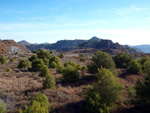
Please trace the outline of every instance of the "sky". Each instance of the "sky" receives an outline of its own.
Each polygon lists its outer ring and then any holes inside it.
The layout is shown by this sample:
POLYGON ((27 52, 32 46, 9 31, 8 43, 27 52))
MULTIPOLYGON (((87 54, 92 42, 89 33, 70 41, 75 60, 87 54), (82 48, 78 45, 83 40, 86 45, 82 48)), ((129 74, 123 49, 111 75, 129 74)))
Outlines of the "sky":
POLYGON ((94 36, 104 39, 110 39, 114 42, 117 42, 121 44, 134 45, 146 44, 150 44, 150 0, 0 0, 0 39, 12 39, 18 42, 18 41, 25 40, 31 43, 42 43, 46 42, 50 43, 54 43, 59 40, 70 39, 70 40, 77 39, 89 39, 94 36))

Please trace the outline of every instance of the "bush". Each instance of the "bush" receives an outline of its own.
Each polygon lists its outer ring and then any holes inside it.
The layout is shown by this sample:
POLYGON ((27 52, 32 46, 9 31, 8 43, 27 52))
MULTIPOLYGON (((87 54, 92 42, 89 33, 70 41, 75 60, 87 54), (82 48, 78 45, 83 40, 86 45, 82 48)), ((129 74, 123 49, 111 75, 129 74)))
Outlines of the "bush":
POLYGON ((7 68, 6 71, 7 72, 12 72, 11 68, 7 68))
POLYGON ((131 61, 131 62, 128 68, 130 72, 134 73, 135 74, 140 74, 142 72, 140 64, 135 60, 131 61))
POLYGON ((45 58, 42 59, 45 64, 45 65, 49 66, 49 59, 45 58))
POLYGON ((59 57, 62 58, 64 58, 65 57, 63 53, 60 53, 59 57))
POLYGON ((20 59, 19 61, 18 68, 21 68, 19 69, 24 68, 29 68, 31 65, 30 61, 27 59, 20 59))
POLYGON ((49 52, 44 50, 40 50, 37 54, 38 58, 41 59, 45 58, 50 59, 51 57, 50 53, 49 52))
POLYGON ((126 68, 130 65, 131 61, 135 58, 133 56, 127 53, 123 52, 122 52, 117 55, 113 57, 115 63, 117 68, 126 68))
POLYGON ((148 60, 144 63, 143 67, 143 71, 146 75, 150 75, 150 60, 148 60))
POLYGON ((35 71, 41 71, 41 68, 45 65, 42 59, 37 59, 33 61, 32 64, 32 70, 35 71))
POLYGON ((58 66, 61 62, 58 56, 54 56, 50 58, 49 64, 51 65, 52 62, 55 62, 58 66))
POLYGON ((6 113, 6 109, 4 105, 0 102, 0 113, 6 113))
POLYGON ((80 57, 80 61, 82 62, 86 61, 86 58, 84 57, 80 57))
POLYGON ((79 75, 76 68, 72 66, 67 66, 64 70, 63 68, 62 76, 61 80, 65 83, 70 82, 75 82, 79 80, 79 75))
POLYGON ((79 70, 83 69, 82 68, 82 67, 79 63, 77 66, 78 71, 79 70))
POLYGON ((3 54, 2 56, 1 54, 0 59, 1 64, 6 64, 7 62, 6 58, 3 54))
POLYGON ((98 72, 98 68, 99 69, 102 67, 108 69, 112 71, 114 71, 116 67, 114 62, 111 56, 108 54, 104 52, 100 51, 99 51, 97 52, 96 52, 92 58, 92 63, 90 64, 88 64, 88 69, 90 73, 94 73, 93 74, 98 72))
POLYGON ((83 106, 84 111, 82 112, 91 113, 109 113, 110 112, 110 108, 107 106, 105 105, 107 104, 103 103, 103 100, 99 93, 95 92, 92 91, 92 89, 88 89, 88 91, 86 95, 88 96, 85 98, 85 102, 83 106))
POLYGON ((136 82, 135 91, 136 89, 136 95, 133 101, 133 103, 137 106, 145 106, 149 107, 150 105, 150 75, 147 75, 145 78, 144 82, 139 80, 136 82))
POLYGON ((45 97, 47 96, 41 93, 40 93, 36 96, 35 96, 33 101, 31 102, 30 103, 26 109, 24 111, 20 110, 19 113, 49 113, 50 111, 50 104, 47 97, 45 97))
POLYGON ((119 100, 122 95, 124 91, 124 88, 114 76, 112 72, 107 69, 103 68, 101 69, 100 69, 96 75, 97 81, 93 88, 94 91, 98 92, 103 99, 103 103, 106 103, 107 106, 112 106, 119 100))
POLYGON ((73 62, 69 61, 70 62, 66 62, 64 65, 65 67, 70 66, 68 65, 75 67, 73 68, 77 68, 77 64, 73 62))
POLYGON ((40 72, 39 76, 44 77, 45 77, 50 74, 50 71, 46 65, 41 68, 41 72, 40 72))
POLYGON ((57 65, 53 60, 50 65, 51 68, 57 68, 57 65))
POLYGON ((12 58, 11 57, 10 62, 14 62, 14 59, 12 58))
POLYGON ((64 68, 64 66, 63 65, 59 65, 56 70, 58 74, 59 73, 62 73, 64 68))
POLYGON ((46 77, 44 81, 43 79, 43 83, 42 83, 44 88, 55 89, 55 84, 56 84, 53 76, 49 73, 46 77))
POLYGON ((32 55, 29 59, 30 62, 31 60, 31 62, 36 59, 38 58, 36 54, 32 55))

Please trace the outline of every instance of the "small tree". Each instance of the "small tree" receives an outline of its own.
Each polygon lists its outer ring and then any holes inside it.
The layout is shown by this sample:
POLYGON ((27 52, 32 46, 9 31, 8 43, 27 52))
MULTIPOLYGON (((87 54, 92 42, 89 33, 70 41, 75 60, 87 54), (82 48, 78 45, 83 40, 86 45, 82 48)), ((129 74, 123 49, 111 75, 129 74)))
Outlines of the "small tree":
POLYGON ((36 59, 38 58, 36 54, 32 55, 30 58, 29 56, 29 61, 31 61, 31 62, 36 59))
POLYGON ((11 68, 7 68, 6 71, 7 72, 12 72, 11 68))
POLYGON ((48 74, 45 79, 44 81, 43 79, 43 83, 42 83, 44 88, 55 89, 55 83, 56 85, 54 78, 51 74, 48 74))
POLYGON ((29 60, 27 59, 20 59, 19 61, 18 68, 21 68, 19 69, 23 68, 27 68, 31 66, 31 64, 29 60))
POLYGON ((66 83, 69 82, 75 82, 79 80, 79 75, 76 68, 75 67, 68 65, 70 66, 68 66, 64 69, 62 73, 62 77, 61 80, 66 83))
POLYGON ((37 59, 33 61, 32 64, 32 70, 35 71, 41 71, 41 68, 45 65, 42 59, 37 59))
POLYGON ((50 59, 51 57, 50 53, 49 52, 44 50, 40 50, 37 54, 38 58, 41 59, 45 58, 50 59))
POLYGON ((115 63, 118 68, 126 68, 130 65, 131 61, 135 58, 133 56, 128 53, 124 52, 122 52, 117 55, 113 57, 115 63))
POLYGON ((140 80, 139 79, 136 83, 135 89, 136 91, 136 95, 133 101, 133 103, 137 106, 145 106, 149 107, 150 105, 150 75, 146 75, 145 80, 144 78, 144 82, 140 80))
POLYGON ((82 62, 86 61, 86 58, 84 57, 80 57, 80 61, 82 62))
POLYGON ((59 73, 62 73, 64 68, 64 66, 63 65, 59 65, 56 70, 58 74, 59 73))
POLYGON ((88 65, 89 72, 95 74, 93 73, 97 73, 98 72, 98 68, 102 68, 101 67, 108 69, 112 71, 114 71, 116 67, 114 62, 111 56, 108 54, 104 52, 100 51, 96 52, 92 58, 92 63, 88 65))
POLYGON ((44 77, 48 76, 50 73, 50 71, 46 65, 44 65, 41 69, 40 75, 38 76, 44 77))
POLYGON ((47 97, 45 97, 47 96, 41 93, 40 93, 36 96, 35 96, 33 101, 31 102, 30 103, 26 109, 24 111, 20 109, 19 113, 49 113, 50 111, 50 104, 47 97))
POLYGON ((7 62, 6 58, 3 54, 2 56, 1 54, 0 59, 1 64, 6 64, 7 62))
POLYGON ((143 72, 148 75, 150 75, 150 60, 149 60, 145 61, 145 62, 143 66, 143 72))
POLYGON ((131 62, 128 68, 130 72, 134 73, 135 74, 140 74, 142 72, 140 64, 135 60, 131 61, 131 62))
POLYGON ((116 102, 120 99, 124 91, 124 87, 119 83, 115 77, 112 72, 107 69, 103 68, 101 68, 96 75, 96 82, 93 87, 92 89, 92 87, 87 89, 84 93, 84 94, 88 96, 85 97, 85 107, 89 110, 90 110, 90 112, 88 111, 86 112, 92 113, 109 113, 109 107, 110 107, 114 106, 116 102))
POLYGON ((57 66, 56 62, 52 61, 50 65, 51 68, 57 68, 57 66))
POLYGON ((62 58, 64 58, 65 57, 63 53, 60 53, 59 57, 62 58))
POLYGON ((14 62, 14 59, 12 58, 11 57, 10 62, 14 62))
POLYGON ((42 59, 45 64, 45 65, 49 66, 49 59, 45 58, 42 59))

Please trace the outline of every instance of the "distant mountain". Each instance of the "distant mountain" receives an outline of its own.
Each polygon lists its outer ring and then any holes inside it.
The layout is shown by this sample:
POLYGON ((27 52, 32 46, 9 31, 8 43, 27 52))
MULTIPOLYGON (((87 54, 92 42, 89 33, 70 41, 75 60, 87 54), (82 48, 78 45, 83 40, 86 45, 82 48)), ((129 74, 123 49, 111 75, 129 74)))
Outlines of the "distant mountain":
POLYGON ((17 43, 13 40, 0 40, 0 54, 9 54, 18 52, 20 53, 24 53, 31 52, 24 46, 22 46, 17 43))
POLYGON ((139 50, 144 52, 145 53, 150 53, 150 45, 139 45, 135 46, 129 46, 135 49, 139 49, 139 50))
POLYGON ((28 45, 32 45, 30 43, 24 40, 20 41, 17 43, 20 45, 24 45, 24 46, 28 45))
POLYGON ((101 39, 95 36, 90 39, 89 40, 90 42, 94 42, 102 40, 101 39))
POLYGON ((106 52, 108 52, 114 54, 122 51, 126 52, 130 52, 130 53, 134 54, 136 50, 134 49, 127 48, 123 46, 118 43, 114 43, 110 40, 104 39, 106 40, 102 39, 101 39, 97 37, 92 37, 91 39, 87 40, 76 40, 78 39, 72 40, 62 40, 55 42, 57 43, 49 44, 43 44, 33 45, 33 44, 25 46, 32 51, 40 49, 52 49, 56 50, 60 49, 61 50, 66 50, 64 51, 69 50, 81 49, 85 48, 83 49, 92 48, 102 50, 106 52), (128 51, 129 50, 131 51, 128 51))

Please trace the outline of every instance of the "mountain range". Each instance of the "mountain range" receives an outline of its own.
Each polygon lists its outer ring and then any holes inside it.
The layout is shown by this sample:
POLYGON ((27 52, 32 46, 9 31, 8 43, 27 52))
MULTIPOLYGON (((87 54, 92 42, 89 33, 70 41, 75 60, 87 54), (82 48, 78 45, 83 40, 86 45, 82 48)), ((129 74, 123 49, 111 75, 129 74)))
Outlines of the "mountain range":
POLYGON ((150 45, 138 45, 134 46, 128 46, 137 50, 139 50, 145 53, 150 53, 150 45))
MULTIPOLYGON (((40 44, 34 45, 36 44, 30 44, 30 46, 27 42, 26 44, 28 45, 25 45, 28 49, 32 51, 40 49, 62 50, 64 51, 78 49, 83 49, 92 48, 105 51, 108 52, 108 51, 112 53, 121 52, 121 51, 125 52, 129 52, 131 53, 135 52, 135 50, 130 48, 125 47, 125 46, 118 44, 120 43, 115 43, 111 41, 113 40, 102 39, 95 36, 93 37, 91 39, 87 40, 77 40, 79 39, 71 40, 60 40, 55 43, 51 44, 47 43, 40 44)), ((18 42, 19 44, 21 43, 19 42, 18 42)))

